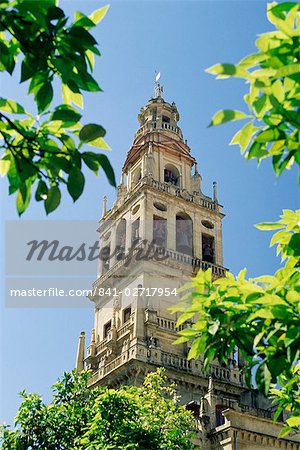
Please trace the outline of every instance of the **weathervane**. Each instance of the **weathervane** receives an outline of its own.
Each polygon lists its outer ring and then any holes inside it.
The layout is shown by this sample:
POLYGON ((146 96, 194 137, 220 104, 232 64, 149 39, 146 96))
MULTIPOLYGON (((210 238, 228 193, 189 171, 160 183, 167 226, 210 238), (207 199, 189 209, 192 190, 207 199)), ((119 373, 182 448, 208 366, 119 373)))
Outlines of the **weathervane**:
POLYGON ((161 96, 163 92, 163 86, 161 86, 159 82, 161 75, 161 73, 156 71, 155 72, 155 89, 154 87, 155 96, 156 98, 161 97, 161 96))

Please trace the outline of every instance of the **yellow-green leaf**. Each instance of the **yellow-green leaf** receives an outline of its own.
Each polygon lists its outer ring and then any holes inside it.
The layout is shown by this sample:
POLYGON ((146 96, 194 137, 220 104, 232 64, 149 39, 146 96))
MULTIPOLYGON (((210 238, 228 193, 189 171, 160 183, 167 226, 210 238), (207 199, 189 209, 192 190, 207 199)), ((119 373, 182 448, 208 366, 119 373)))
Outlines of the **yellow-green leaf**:
POLYGON ((231 121, 239 120, 244 119, 249 117, 244 113, 240 111, 234 110, 220 110, 214 115, 210 124, 209 123, 209 127, 225 123, 231 121))
POLYGON ((109 8, 109 5, 107 5, 103 7, 96 10, 92 13, 89 16, 90 19, 96 24, 103 20, 109 8))
POLYGON ((283 85, 282 83, 278 78, 272 85, 271 87, 273 95, 276 97, 279 102, 283 102, 284 100, 285 95, 283 85))

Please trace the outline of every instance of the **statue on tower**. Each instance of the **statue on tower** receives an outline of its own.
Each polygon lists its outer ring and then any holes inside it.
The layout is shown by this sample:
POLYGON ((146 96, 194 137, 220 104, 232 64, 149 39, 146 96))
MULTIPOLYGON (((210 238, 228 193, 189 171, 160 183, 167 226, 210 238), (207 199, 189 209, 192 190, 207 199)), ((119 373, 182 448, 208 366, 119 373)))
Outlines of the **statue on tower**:
POLYGON ((159 71, 157 74, 156 72, 155 82, 155 86, 154 90, 155 94, 155 98, 161 97, 163 92, 163 87, 159 82, 161 75, 161 74, 159 71))

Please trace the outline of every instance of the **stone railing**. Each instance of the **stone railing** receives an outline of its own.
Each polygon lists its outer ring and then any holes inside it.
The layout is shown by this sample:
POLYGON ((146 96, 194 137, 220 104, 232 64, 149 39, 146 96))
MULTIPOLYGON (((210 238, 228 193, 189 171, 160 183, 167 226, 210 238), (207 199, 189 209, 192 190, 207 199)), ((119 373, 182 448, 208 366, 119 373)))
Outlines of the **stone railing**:
POLYGON ((156 122, 153 123, 149 122, 139 128, 135 134, 135 138, 149 131, 159 131, 166 130, 171 131, 175 133, 180 136, 181 140, 183 137, 182 132, 179 127, 177 127, 168 123, 164 123, 164 122, 160 125, 156 122))
POLYGON ((149 177, 145 178, 145 183, 142 178, 139 182, 135 187, 136 188, 139 183, 148 185, 160 191, 170 193, 168 194, 173 194, 177 197, 180 197, 186 200, 194 203, 200 205, 200 206, 210 210, 218 210, 218 204, 213 201, 209 198, 205 197, 201 197, 200 195, 195 195, 190 193, 186 190, 172 184, 173 183, 162 182, 149 177))
POLYGON ((130 189, 124 194, 119 202, 117 201, 113 207, 106 213, 105 218, 100 221, 100 228, 103 233, 105 230, 105 221, 108 217, 112 217, 114 213, 118 211, 120 204, 124 204, 131 199, 134 194, 143 186, 149 186, 160 191, 165 192, 171 195, 182 198, 187 201, 191 202, 211 211, 216 210, 217 212, 221 208, 219 204, 215 202, 209 197, 199 195, 190 193, 186 190, 174 185, 171 183, 163 182, 156 180, 150 175, 146 175, 137 182, 133 184, 130 189))
POLYGON ((123 266, 135 256, 137 252, 143 248, 144 243, 142 242, 141 242, 133 248, 130 252, 126 254, 124 258, 119 261, 110 268, 93 283, 93 288, 97 288, 98 285, 102 283, 107 279, 111 277, 119 268, 123 266))
POLYGON ((130 317, 130 320, 129 320, 125 323, 119 328, 117 330, 117 339, 121 338, 122 337, 127 333, 131 331, 134 323, 134 312, 133 312, 130 317))
POLYGON ((211 376, 213 379, 225 382, 229 382, 240 385, 243 385, 243 379, 238 378, 236 379, 233 375, 233 370, 228 368, 219 366, 214 364, 210 364, 208 371, 209 372, 205 372, 203 362, 200 360, 189 360, 181 356, 163 351, 157 352, 159 350, 155 348, 155 352, 158 353, 158 357, 153 360, 157 363, 165 367, 174 369, 179 370, 184 370, 196 375, 201 376, 211 376), (159 357, 160 352, 160 359, 159 357), (158 359, 157 361, 154 360, 158 359))
POLYGON ((191 370, 191 361, 190 361, 183 357, 162 351, 161 354, 161 362, 162 366, 167 367, 173 367, 180 370, 191 370))
MULTIPOLYGON (((126 254, 124 258, 116 263, 95 281, 93 285, 93 291, 99 285, 112 276, 117 270, 123 266, 131 264, 135 261, 134 257, 138 252, 143 251, 147 252, 152 249, 153 251, 152 256, 155 260, 155 254, 159 256, 159 263, 168 264, 169 259, 185 264, 191 267, 194 272, 201 269, 205 271, 211 268, 213 274, 217 277, 225 277, 227 269, 223 267, 180 252, 162 247, 160 247, 154 244, 142 241, 133 248, 130 252, 126 254), (161 258, 162 255, 166 258, 161 258)), ((151 260, 151 255, 147 257, 151 260)))
MULTIPOLYGON (((235 377, 236 370, 219 366, 211 363, 207 372, 204 371, 204 363, 200 360, 189 360, 185 357, 172 353, 164 351, 159 347, 150 348, 149 346, 145 356, 145 347, 143 346, 143 355, 141 360, 158 366, 190 373, 197 376, 206 377, 210 376, 215 380, 230 383, 234 385, 244 386, 244 382, 243 378, 235 377)), ((107 364, 103 363, 93 374, 91 384, 93 384, 104 377, 111 372, 132 359, 139 359, 139 346, 136 346, 134 351, 125 351, 107 364)))
POLYGON ((178 327, 176 325, 176 320, 173 320, 158 316, 157 317, 157 324, 159 327, 169 331, 177 333, 177 332, 187 328, 191 325, 187 323, 185 323, 183 324, 178 327))
POLYGON ((102 351, 106 346, 108 341, 108 338, 107 337, 100 342, 101 343, 96 344, 96 353, 98 353, 102 351))
POLYGON ((231 372, 230 369, 218 366, 212 364, 209 366, 208 373, 209 375, 213 377, 211 378, 218 379, 224 381, 230 381, 231 377, 230 376, 231 372))
POLYGON ((161 255, 163 255, 171 259, 191 266, 195 269, 207 270, 207 269, 211 268, 213 274, 220 277, 224 277, 226 274, 226 269, 223 267, 191 256, 186 254, 154 245, 153 244, 153 248, 161 255))

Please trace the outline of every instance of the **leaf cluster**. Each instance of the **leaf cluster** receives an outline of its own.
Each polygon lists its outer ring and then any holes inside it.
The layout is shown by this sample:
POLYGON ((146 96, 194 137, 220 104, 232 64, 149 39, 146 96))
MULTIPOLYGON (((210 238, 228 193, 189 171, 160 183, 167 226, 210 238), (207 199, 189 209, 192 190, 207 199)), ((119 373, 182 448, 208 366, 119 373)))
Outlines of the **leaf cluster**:
POLYGON ((53 400, 49 405, 45 405, 39 395, 22 393, 23 400, 16 417, 17 429, 13 431, 6 427, 2 427, 1 437, 3 450, 41 450, 98 450, 134 449, 191 450, 195 448, 191 441, 193 425, 193 420, 189 412, 179 405, 174 387, 166 385, 166 377, 162 368, 154 373, 150 373, 141 387, 123 386, 116 390, 105 387, 99 387, 92 389, 88 387, 89 373, 85 372, 79 374, 75 371, 67 374, 53 386, 53 400))
MULTIPOLYGON (((272 236, 271 245, 277 245, 277 252, 286 263, 273 275, 246 279, 246 269, 242 270, 237 277, 227 271, 226 277, 214 280, 210 269, 205 272, 200 271, 189 286, 185 287, 186 292, 180 303, 172 308, 172 312, 182 312, 177 325, 192 319, 196 320, 190 327, 178 332, 181 336, 176 343, 192 341, 188 358, 203 358, 206 370, 214 359, 226 365, 237 347, 248 385, 251 388, 252 373, 255 372, 255 384, 264 395, 268 396, 277 383, 287 379, 289 386, 289 394, 297 399, 293 406, 293 413, 300 416, 299 386, 295 381, 295 376, 299 377, 299 368, 295 375, 294 368, 300 357, 300 265, 299 261, 300 251, 300 211, 284 210, 279 222, 258 224, 257 228, 265 230, 279 230, 272 236)), ((278 412, 282 412, 283 400, 278 405, 278 412)))
POLYGON ((259 162, 265 158, 271 158, 274 171, 278 177, 284 170, 292 167, 294 163, 300 166, 300 118, 300 51, 300 4, 293 2, 277 3, 273 2, 268 4, 267 18, 277 30, 260 35, 256 42, 257 52, 245 57, 237 64, 218 64, 208 68, 207 72, 216 75, 218 79, 232 77, 243 78, 249 86, 249 91, 244 97, 245 102, 248 109, 247 113, 234 110, 219 110, 212 119, 211 126, 242 119, 248 119, 247 123, 236 133, 231 142, 240 146, 241 151, 247 159, 255 159, 259 162))
POLYGON ((86 143, 94 147, 110 149, 104 140, 105 130, 100 124, 87 124, 83 126, 80 122, 82 115, 77 107, 83 108, 83 91, 94 92, 102 91, 92 74, 94 66, 94 55, 100 55, 96 41, 90 31, 104 16, 108 7, 101 8, 88 16, 76 11, 74 21, 69 24, 68 18, 55 0, 46 0, 41 2, 24 0, 9 1, 1 0, 0 5, 0 71, 5 71, 12 75, 15 69, 17 59, 21 61, 21 83, 29 82, 28 93, 33 95, 38 115, 28 113, 23 106, 10 99, 0 98, 0 146, 3 152, 0 162, 0 174, 7 177, 9 182, 9 194, 16 194, 17 210, 20 216, 27 208, 31 198, 33 185, 35 185, 35 200, 43 202, 47 214, 55 210, 60 203, 61 197, 60 185, 64 184, 75 202, 83 192, 85 180, 82 168, 83 163, 95 173, 102 167, 110 183, 115 186, 114 172, 106 155, 88 151, 82 152, 81 148, 86 143), (53 86, 56 80, 61 84, 63 103, 49 110, 54 94, 53 86))

